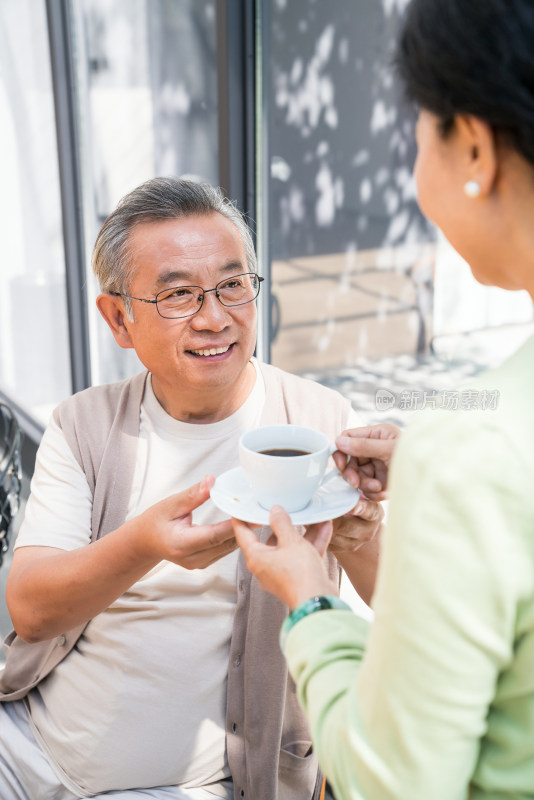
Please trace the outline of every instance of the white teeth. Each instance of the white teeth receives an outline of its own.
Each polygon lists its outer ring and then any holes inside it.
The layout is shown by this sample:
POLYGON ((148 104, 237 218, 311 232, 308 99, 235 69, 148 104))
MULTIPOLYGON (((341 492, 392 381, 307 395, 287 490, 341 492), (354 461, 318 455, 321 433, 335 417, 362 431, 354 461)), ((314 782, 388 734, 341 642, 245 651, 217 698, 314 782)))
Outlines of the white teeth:
POLYGON ((209 356, 214 355, 221 354, 225 352, 229 349, 229 345, 224 347, 207 349, 205 350, 191 350, 192 353, 203 356, 209 356))

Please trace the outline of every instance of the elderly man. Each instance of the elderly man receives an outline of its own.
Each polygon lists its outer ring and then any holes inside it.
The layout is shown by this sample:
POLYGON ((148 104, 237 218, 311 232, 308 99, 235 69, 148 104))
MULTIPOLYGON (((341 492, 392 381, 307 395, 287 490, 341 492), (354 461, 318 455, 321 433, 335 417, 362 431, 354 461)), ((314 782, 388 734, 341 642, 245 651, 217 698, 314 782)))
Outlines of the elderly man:
MULTIPOLYGON (((156 178, 134 190, 106 220, 95 245, 94 267, 102 292, 96 303, 120 347, 134 349, 147 370, 121 383, 91 388, 66 400, 55 411, 40 448, 25 517, 16 545, 6 596, 16 632, 8 636, 7 661, 0 683, 0 796, 8 800, 49 797, 59 800, 87 797, 192 799, 308 800, 319 795, 320 779, 309 735, 278 645, 278 628, 288 609, 259 588, 237 551, 231 524, 208 498, 214 477, 237 464, 237 439, 243 431, 265 423, 301 422, 323 430, 332 437, 356 422, 347 402, 335 392, 254 360, 257 298, 261 283, 247 226, 238 211, 216 189, 182 180, 156 178)), ((332 576, 340 563, 364 598, 372 589, 381 508, 364 500, 353 514, 339 520, 328 557, 332 576)))

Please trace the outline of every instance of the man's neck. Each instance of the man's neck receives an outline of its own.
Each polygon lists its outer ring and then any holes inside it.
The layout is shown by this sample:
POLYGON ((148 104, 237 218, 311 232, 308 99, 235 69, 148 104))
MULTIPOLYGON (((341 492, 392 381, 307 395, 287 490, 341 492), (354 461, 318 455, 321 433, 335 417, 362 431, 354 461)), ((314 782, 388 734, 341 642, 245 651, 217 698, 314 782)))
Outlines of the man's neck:
POLYGON ((225 386, 212 388, 208 391, 184 393, 182 389, 178 392, 172 390, 168 385, 162 386, 152 377, 152 387, 156 398, 167 414, 180 421, 193 424, 212 424, 227 418, 237 411, 243 404, 251 393, 256 381, 256 370, 253 363, 249 362, 238 383, 232 387, 225 386))

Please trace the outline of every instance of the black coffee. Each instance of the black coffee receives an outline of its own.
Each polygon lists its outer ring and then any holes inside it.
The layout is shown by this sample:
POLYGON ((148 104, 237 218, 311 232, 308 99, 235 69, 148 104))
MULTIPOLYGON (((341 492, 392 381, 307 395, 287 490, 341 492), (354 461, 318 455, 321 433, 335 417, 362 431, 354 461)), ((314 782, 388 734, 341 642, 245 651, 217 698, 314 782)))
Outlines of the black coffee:
POLYGON ((259 451, 261 454, 273 456, 284 457, 290 457, 306 455, 310 454, 310 451, 307 451, 295 449, 291 449, 273 448, 275 449, 270 449, 259 451))

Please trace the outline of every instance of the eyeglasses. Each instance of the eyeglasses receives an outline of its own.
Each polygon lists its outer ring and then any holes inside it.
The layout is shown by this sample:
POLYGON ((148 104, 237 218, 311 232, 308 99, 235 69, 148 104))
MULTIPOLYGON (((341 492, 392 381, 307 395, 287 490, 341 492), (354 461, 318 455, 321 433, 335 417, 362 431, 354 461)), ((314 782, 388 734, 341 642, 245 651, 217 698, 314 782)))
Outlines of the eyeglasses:
POLYGON ((113 295, 124 297, 155 305, 160 316, 170 319, 185 318, 198 313, 202 307, 206 293, 213 292, 223 306, 230 307, 244 305, 253 301, 258 296, 263 278, 254 273, 243 273, 220 281, 214 288, 206 290, 198 286, 184 286, 169 288, 158 293, 154 299, 149 299, 134 297, 118 292, 109 292, 113 295))

